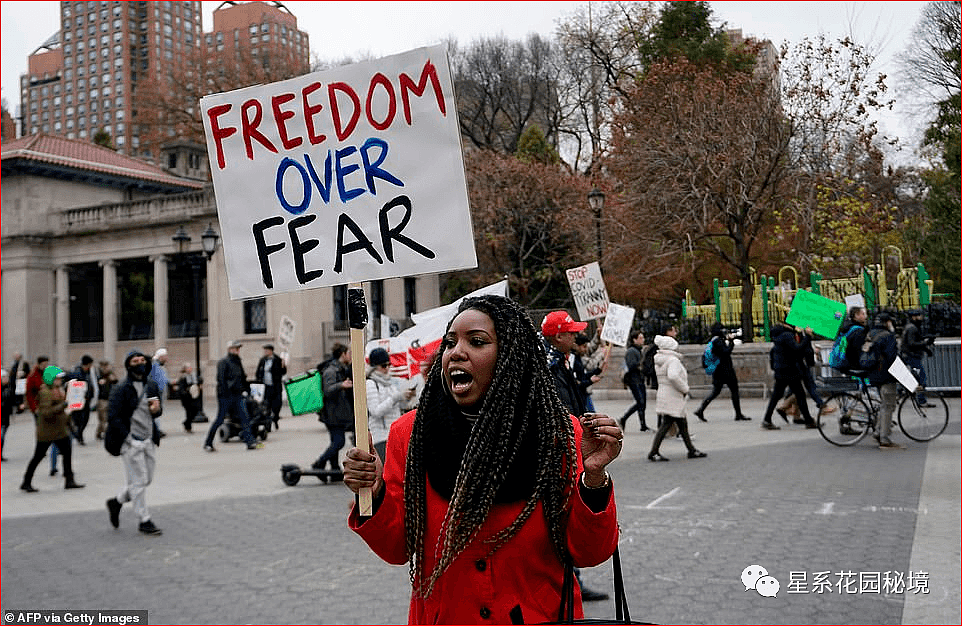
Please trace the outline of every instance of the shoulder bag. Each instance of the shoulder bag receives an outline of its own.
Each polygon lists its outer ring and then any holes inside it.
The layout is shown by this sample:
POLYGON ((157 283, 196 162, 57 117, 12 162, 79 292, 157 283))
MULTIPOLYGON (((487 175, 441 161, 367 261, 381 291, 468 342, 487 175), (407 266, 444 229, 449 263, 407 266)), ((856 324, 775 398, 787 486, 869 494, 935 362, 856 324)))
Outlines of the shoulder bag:
MULTIPOLYGON (((614 581, 615 618, 592 618, 574 619, 574 569, 572 563, 567 563, 565 566, 561 598, 557 622, 547 622, 551 624, 650 624, 650 622, 631 621, 624 585, 621 567, 619 550, 617 547, 612 557, 612 565, 614 581)), ((516 607, 517 614, 512 610, 512 624, 524 624, 520 614, 520 607, 516 607)))

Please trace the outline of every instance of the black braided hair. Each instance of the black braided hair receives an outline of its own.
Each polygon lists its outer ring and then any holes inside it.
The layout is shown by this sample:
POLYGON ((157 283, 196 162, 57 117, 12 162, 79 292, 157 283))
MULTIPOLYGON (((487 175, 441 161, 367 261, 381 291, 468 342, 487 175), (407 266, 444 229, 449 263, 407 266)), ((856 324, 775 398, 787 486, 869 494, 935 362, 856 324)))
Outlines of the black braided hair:
MULTIPOLYGON (((463 299, 457 313, 472 309, 485 313, 493 320, 498 346, 494 376, 482 402, 481 411, 470 432, 454 485, 453 494, 438 538, 426 538, 427 455, 432 454, 426 445, 439 406, 448 406, 449 395, 443 384, 441 358, 436 359, 428 374, 414 422, 407 459, 404 492, 406 515, 406 542, 412 586, 419 597, 429 597, 440 576, 477 535, 511 469, 526 455, 534 455, 533 477, 528 477, 533 488, 516 520, 489 539, 492 554, 515 535, 541 501, 552 544, 561 560, 568 558, 564 532, 567 503, 576 481, 576 455, 573 428, 567 408, 562 404, 547 365, 547 357, 539 333, 525 309, 507 297, 490 295, 463 299), (431 549, 439 556, 433 571, 425 572, 425 550, 431 549)), ((438 351, 451 348, 445 339, 438 351)))

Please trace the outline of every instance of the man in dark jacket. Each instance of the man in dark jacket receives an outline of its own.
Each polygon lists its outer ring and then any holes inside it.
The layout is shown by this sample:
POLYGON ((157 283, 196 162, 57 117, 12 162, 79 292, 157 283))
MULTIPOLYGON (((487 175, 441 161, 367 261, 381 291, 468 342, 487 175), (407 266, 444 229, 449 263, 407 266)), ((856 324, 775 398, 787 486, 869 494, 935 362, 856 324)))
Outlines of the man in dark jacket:
POLYGON ((213 440, 217 431, 223 423, 228 413, 240 420, 242 428, 241 438, 246 444, 248 450, 254 450, 263 446, 256 442, 250 427, 250 420, 244 400, 245 394, 249 394, 249 386, 239 353, 242 345, 241 341, 233 340, 228 345, 228 354, 217 363, 217 381, 218 413, 208 432, 204 446, 205 451, 214 452, 213 440))
MULTIPOLYGON (((919 383, 924 387, 927 382, 926 372, 922 362, 925 355, 932 356, 931 346, 934 341, 934 337, 923 337, 919 326, 922 322, 922 311, 917 309, 907 311, 909 319, 904 328, 901 337, 900 353, 903 360, 908 367, 918 371, 919 383)), ((924 393, 920 392, 917 397, 920 404, 925 406, 927 402, 924 393)))
POLYGON ((881 404, 877 428, 879 447, 883 449, 904 449, 902 445, 892 442, 890 438, 893 417, 897 396, 896 380, 888 371, 898 356, 898 346, 892 317, 888 314, 883 312, 878 317, 866 337, 866 343, 872 342, 870 347, 863 346, 863 353, 867 350, 876 350, 879 357, 878 365, 870 371, 866 371, 866 375, 871 385, 879 389, 881 404))
POLYGON ((264 401, 271 411, 274 427, 278 426, 282 401, 282 380, 287 371, 284 361, 274 353, 274 348, 272 344, 264 344, 264 354, 258 363, 255 373, 255 381, 265 385, 264 401))
POLYGON ((340 469, 338 457, 341 449, 345 446, 347 432, 353 430, 354 418, 353 384, 351 367, 352 357, 350 349, 343 344, 335 343, 332 350, 332 357, 322 371, 322 389, 324 400, 321 417, 328 430, 331 444, 311 466, 316 469, 324 469, 329 463, 332 470, 340 469))
POLYGON ((713 389, 693 413, 702 421, 707 421, 703 415, 708 406, 721 392, 723 387, 727 386, 730 391, 732 404, 735 412, 734 421, 747 421, 751 419, 741 412, 738 382, 731 355, 734 347, 734 336, 728 333, 725 327, 721 324, 716 322, 712 327, 712 352, 719 361, 717 366, 712 375, 713 389))
POLYGON ((784 395, 787 387, 794 394, 806 428, 815 428, 816 425, 809 411, 799 363, 803 362, 804 356, 810 345, 812 331, 809 327, 803 333, 799 333, 800 341, 791 328, 778 324, 772 331, 773 346, 771 352, 771 366, 774 372, 774 388, 761 425, 765 430, 776 430, 780 428, 772 423, 772 416, 778 403, 784 395))
POLYGON ((548 314, 542 322, 542 333, 545 339, 549 368, 553 376, 559 396, 572 415, 577 416, 584 415, 586 408, 569 357, 574 347, 577 333, 585 329, 587 324, 583 322, 575 322, 566 311, 555 311, 548 314))
POLYGON ((118 529, 121 506, 126 502, 132 502, 133 510, 140 520, 139 531, 146 535, 159 535, 163 532, 154 525, 150 517, 146 501, 146 487, 152 482, 156 461, 156 448, 159 444, 161 436, 155 420, 162 414, 161 392, 156 382, 149 378, 151 362, 145 354, 133 349, 126 357, 124 363, 128 377, 111 391, 108 408, 108 425, 105 437, 105 446, 112 455, 118 453, 123 458, 125 473, 125 483, 118 495, 106 501, 111 526, 118 529))

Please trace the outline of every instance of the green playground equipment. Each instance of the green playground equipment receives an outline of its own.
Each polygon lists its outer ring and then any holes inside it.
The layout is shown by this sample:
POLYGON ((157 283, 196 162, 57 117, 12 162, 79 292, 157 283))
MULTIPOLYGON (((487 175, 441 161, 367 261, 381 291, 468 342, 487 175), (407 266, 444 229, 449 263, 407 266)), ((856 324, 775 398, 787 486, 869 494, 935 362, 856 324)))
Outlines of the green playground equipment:
MULTIPOLYGON (((865 266, 858 276, 826 280, 817 271, 809 274, 809 285, 806 289, 799 284, 799 272, 792 266, 783 266, 776 276, 756 276, 755 269, 750 270, 753 284, 752 315, 755 336, 769 342, 771 327, 786 319, 795 293, 801 289, 844 303, 847 296, 861 294, 869 311, 884 309, 906 310, 925 307, 931 303, 933 282, 921 262, 913 266, 904 266, 901 250, 893 246, 887 246, 882 253, 897 258, 899 270, 895 278, 893 287, 889 288, 884 263, 865 266)), ((690 290, 687 290, 682 305, 682 318, 696 320, 708 325, 718 322, 732 328, 741 327, 741 285, 730 286, 728 280, 720 281, 716 278, 713 282, 713 304, 700 305, 695 303, 690 290)))

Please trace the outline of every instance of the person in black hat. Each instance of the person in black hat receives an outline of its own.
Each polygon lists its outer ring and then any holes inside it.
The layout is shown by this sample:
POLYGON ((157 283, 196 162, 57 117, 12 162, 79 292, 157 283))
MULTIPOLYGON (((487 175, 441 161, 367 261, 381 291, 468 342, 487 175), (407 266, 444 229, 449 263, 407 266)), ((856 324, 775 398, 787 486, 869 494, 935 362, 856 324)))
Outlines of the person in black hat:
POLYGON ((703 414, 708 406, 721 392, 726 385, 730 390, 732 403, 735 413, 734 421, 747 421, 751 419, 743 414, 741 409, 738 382, 731 355, 734 347, 734 335, 728 331, 721 323, 717 322, 711 328, 713 337, 711 341, 713 354, 718 358, 719 362, 712 375, 713 388, 710 394, 706 396, 699 407, 693 413, 702 421, 708 421, 703 414))
POLYGON ((282 359, 274 353, 274 346, 269 343, 263 345, 264 353, 258 363, 255 374, 255 381, 265 385, 264 402, 270 409, 275 429, 279 426, 280 412, 282 401, 282 380, 287 372, 286 365, 282 359))
POLYGON ((863 355, 869 351, 876 351, 878 364, 865 372, 871 385, 878 388, 881 400, 876 438, 881 449, 901 449, 905 446, 890 441, 892 422, 897 396, 897 387, 896 380, 888 370, 898 356, 898 349, 893 320, 890 314, 883 312, 877 317, 865 340, 870 346, 863 345, 863 355))
MULTIPOLYGON (((922 335, 920 328, 922 321, 922 311, 918 309, 907 310, 908 320, 901 335, 900 356, 908 367, 918 372, 919 383, 924 387, 928 381, 922 359, 927 355, 932 357, 932 351, 930 347, 934 341, 934 337, 926 337, 922 335)), ((919 392, 917 398, 921 406, 927 405, 927 401, 923 392, 919 392)))
POLYGON ((250 429, 250 419, 243 397, 251 391, 249 386, 240 356, 241 341, 234 340, 228 343, 228 354, 217 363, 217 380, 218 414, 208 431, 203 450, 210 452, 215 452, 213 441, 215 435, 229 412, 239 419, 242 427, 241 438, 246 444, 248 450, 255 450, 264 446, 256 441, 250 429))

